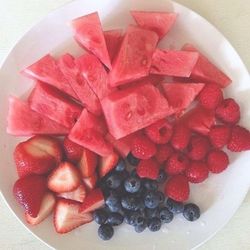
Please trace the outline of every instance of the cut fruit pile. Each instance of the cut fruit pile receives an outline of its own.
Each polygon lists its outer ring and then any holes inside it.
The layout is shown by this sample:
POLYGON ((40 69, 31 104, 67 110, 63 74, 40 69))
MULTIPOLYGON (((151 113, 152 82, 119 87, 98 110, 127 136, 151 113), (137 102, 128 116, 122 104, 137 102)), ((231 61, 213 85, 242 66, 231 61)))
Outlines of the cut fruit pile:
POLYGON ((119 225, 124 221, 134 227, 135 231, 139 233, 148 228, 151 232, 159 231, 163 223, 170 223, 176 214, 181 213, 189 222, 200 218, 200 211, 197 205, 188 202, 191 185, 203 182, 208 178, 210 173, 222 173, 229 165, 229 156, 223 151, 224 147, 233 152, 239 152, 250 149, 250 132, 238 124, 240 117, 240 107, 234 99, 224 97, 223 89, 231 83, 230 79, 196 48, 188 43, 180 50, 163 49, 157 48, 158 43, 174 26, 178 14, 165 12, 130 11, 137 24, 128 26, 125 33, 120 29, 103 31, 99 17, 97 12, 73 20, 72 25, 75 41, 87 51, 75 58, 67 52, 57 59, 48 54, 22 71, 24 75, 34 80, 36 84, 26 102, 13 96, 9 97, 9 107, 7 133, 16 136, 31 136, 28 140, 18 144, 14 151, 14 159, 19 178, 14 185, 13 192, 16 199, 23 208, 27 223, 35 225, 40 223, 53 212, 55 230, 59 233, 67 233, 80 226, 94 220, 99 224, 98 235, 102 240, 109 240, 114 234, 113 227, 119 225), (65 136, 63 140, 55 136, 65 136))

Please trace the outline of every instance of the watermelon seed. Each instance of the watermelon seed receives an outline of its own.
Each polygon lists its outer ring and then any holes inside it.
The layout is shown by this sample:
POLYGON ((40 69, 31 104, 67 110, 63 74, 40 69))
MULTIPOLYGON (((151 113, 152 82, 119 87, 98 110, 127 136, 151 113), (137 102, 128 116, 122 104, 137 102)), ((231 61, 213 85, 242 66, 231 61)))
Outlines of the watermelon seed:
POLYGON ((130 120, 132 116, 132 112, 130 110, 125 116, 125 120, 130 120))

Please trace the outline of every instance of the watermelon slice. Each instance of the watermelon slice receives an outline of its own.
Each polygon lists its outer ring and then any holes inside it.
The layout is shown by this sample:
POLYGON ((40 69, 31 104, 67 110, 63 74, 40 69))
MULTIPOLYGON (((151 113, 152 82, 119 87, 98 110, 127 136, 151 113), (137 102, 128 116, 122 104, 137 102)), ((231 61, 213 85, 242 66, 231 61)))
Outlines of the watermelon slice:
POLYGON ((84 77, 87 81, 89 85, 98 97, 100 100, 115 90, 115 88, 110 87, 108 81, 108 75, 104 67, 97 57, 94 55, 88 54, 86 54, 78 58, 77 62, 79 66, 81 72, 84 77))
POLYGON ((158 41, 158 35, 154 32, 130 25, 127 30, 126 34, 124 38, 119 51, 113 62, 113 68, 109 75, 110 81, 110 85, 114 87, 120 85, 139 79, 148 75, 151 66, 152 56, 158 41))
POLYGON ((106 43, 110 58, 110 59, 112 62, 119 49, 122 41, 123 35, 123 30, 121 29, 116 29, 112 30, 104 31, 104 35, 106 43))
POLYGON ((49 54, 43 57, 33 64, 21 71, 22 74, 30 78, 44 82, 49 84, 53 86, 76 99, 78 99, 78 97, 73 90, 60 70, 55 59, 49 54))
POLYGON ((99 58, 101 62, 105 65, 110 69, 112 68, 106 44, 99 16, 97 12, 96 12, 80 17, 76 19, 72 20, 72 26, 75 34, 75 38, 78 43, 86 49, 91 52, 99 58))
POLYGON ((151 73, 169 76, 185 77, 189 77, 190 76, 195 65, 198 59, 199 55, 197 52, 182 51, 170 50, 164 50, 156 49, 153 56, 151 69, 150 70, 151 73))
POLYGON ((200 52, 195 47, 190 44, 186 44, 182 49, 186 51, 190 51, 199 52, 199 58, 197 62, 197 63, 192 71, 191 76, 192 79, 198 81, 209 83, 215 83, 219 85, 219 86, 223 88, 229 85, 229 84, 233 81, 211 62, 200 52))
POLYGON ((93 113, 93 114, 100 115, 102 112, 100 101, 94 92, 90 87, 87 82, 83 77, 80 70, 77 66, 78 62, 77 64, 78 59, 74 60, 76 59, 71 55, 67 53, 59 58, 58 60, 58 64, 65 77, 77 95, 79 99, 89 111, 93 113))
POLYGON ((165 117, 173 113, 168 104, 167 100, 162 96, 160 92, 157 88, 150 84, 137 84, 139 85, 122 90, 120 90, 111 94, 102 100, 101 102, 103 109, 104 114, 107 122, 110 134, 117 139, 124 137, 138 130, 148 126, 156 121, 165 117))
POLYGON ((56 135, 65 135, 69 133, 68 129, 55 122, 44 116, 30 109, 29 104, 13 96, 9 96, 9 108, 7 120, 7 133, 17 136, 29 136, 37 134, 56 135))
POLYGON ((33 110, 68 128, 70 128, 74 125, 81 113, 82 109, 80 105, 76 103, 61 92, 54 88, 44 83, 38 82, 29 97, 29 104, 32 110, 33 110))
POLYGON ((131 14, 139 26, 145 29, 151 30, 157 33, 159 37, 159 39, 163 38, 170 30, 175 22, 177 17, 176 13, 169 12, 165 12, 137 11, 130 11, 131 14))
POLYGON ((162 88, 164 92, 169 104, 173 109, 176 113, 180 113, 189 107, 189 106, 200 92, 203 88, 205 84, 203 83, 167 83, 169 84, 163 83, 162 88))

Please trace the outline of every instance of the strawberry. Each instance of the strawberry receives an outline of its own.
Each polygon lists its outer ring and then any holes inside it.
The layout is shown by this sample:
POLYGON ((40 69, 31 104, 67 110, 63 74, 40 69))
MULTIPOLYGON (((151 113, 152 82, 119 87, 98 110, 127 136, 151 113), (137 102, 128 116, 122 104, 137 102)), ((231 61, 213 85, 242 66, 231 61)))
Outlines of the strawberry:
POLYGON ((233 98, 229 98, 224 100, 223 101, 217 108, 215 113, 217 118, 225 123, 232 124, 237 124, 240 119, 240 107, 233 98))
POLYGON ((75 190, 80 184, 81 180, 79 170, 72 164, 68 162, 62 162, 56 169, 52 171, 48 178, 48 188, 52 191, 57 193, 68 192, 75 190))
POLYGON ((15 197, 18 202, 30 216, 35 217, 38 215, 44 194, 46 193, 47 187, 46 183, 46 178, 42 176, 36 175, 31 175, 24 177, 17 180, 14 185, 13 189, 13 193, 15 197))
POLYGON ((209 171, 207 165, 205 163, 197 161, 198 162, 193 161, 190 166, 186 169, 186 175, 189 181, 189 182, 194 183, 200 183, 207 179, 208 177, 209 171))
POLYGON ((70 192, 61 193, 57 195, 59 197, 72 200, 80 202, 83 202, 86 196, 87 190, 86 192, 86 188, 82 183, 78 188, 70 192))
POLYGON ((84 213, 91 212, 103 206, 104 204, 104 197, 101 189, 97 188, 98 189, 91 190, 87 195, 85 199, 81 205, 79 211, 84 213))
POLYGON ((224 147, 228 142, 230 138, 231 134, 231 130, 229 126, 225 125, 216 125, 212 127, 208 135, 210 142, 213 146, 214 147, 219 149, 224 147))
POLYGON ((75 164, 79 162, 82 156, 83 148, 83 147, 73 142, 67 137, 66 136, 63 142, 64 150, 67 160, 75 164))
POLYGON ((187 157, 182 153, 178 152, 177 152, 173 154, 172 154, 168 161, 167 162, 165 166, 165 172, 169 175, 177 175, 183 173, 188 166, 189 165, 189 161, 187 157))
POLYGON ((97 166, 98 160, 98 155, 91 151, 87 149, 83 149, 81 158, 79 164, 80 169, 81 173, 84 178, 89 177, 93 175, 97 166))
POLYGON ((157 144, 163 144, 167 143, 170 139, 172 135, 173 129, 172 131, 172 127, 165 119, 161 119, 163 120, 160 120, 146 128, 145 129, 145 133, 151 141, 152 141, 157 144))
POLYGON ((204 108, 213 110, 222 102, 223 98, 223 93, 219 86, 217 84, 209 83, 205 85, 205 86, 202 90, 199 95, 199 99, 200 103, 204 108))
POLYGON ((25 216, 26 222, 32 225, 36 225, 40 223, 50 215, 54 208, 56 203, 56 200, 54 194, 50 193, 52 192, 47 192, 44 196, 42 200, 42 201, 38 215, 35 217, 30 216, 26 211, 25 216))
POLYGON ((136 169, 137 175, 141 178, 146 178, 156 180, 158 178, 160 167, 159 169, 159 165, 155 159, 151 158, 152 159, 145 160, 141 160, 139 164, 136 169))
POLYGON ((181 202, 188 200, 190 191, 188 180, 186 176, 180 175, 176 175, 171 177, 170 178, 166 183, 164 191, 166 196, 176 201, 181 202))
POLYGON ((154 143, 148 138, 144 135, 142 134, 138 134, 134 136, 132 144, 131 151, 134 156, 139 159, 148 159, 155 155, 156 151, 156 147, 154 143))
POLYGON ((92 176, 85 178, 82 179, 83 183, 84 183, 87 189, 87 190, 91 190, 95 188, 96 187, 97 179, 98 181, 97 175, 95 172, 92 176))
POLYGON ((191 137, 191 130, 185 126, 181 124, 176 124, 175 128, 174 126, 173 134, 171 139, 171 143, 174 148, 178 150, 182 150, 186 148, 188 144, 191 137))
POLYGON ((237 125, 232 128, 231 137, 228 143, 227 147, 230 151, 235 152, 239 152, 243 151, 250 150, 250 131, 238 125, 237 125))
POLYGON ((59 199, 57 202, 55 209, 54 216, 54 225, 56 232, 61 234, 69 232, 78 227, 84 224, 91 222, 93 218, 92 214, 90 213, 79 212, 80 207, 81 203, 75 201, 63 199, 59 199))
POLYGON ((173 153, 174 151, 172 147, 170 145, 166 144, 167 145, 158 145, 157 150, 155 157, 160 164, 164 163, 173 153))
POLYGON ((103 177, 111 171, 116 165, 119 159, 119 158, 118 154, 114 152, 115 153, 110 154, 110 155, 105 157, 101 157, 99 167, 98 166, 99 177, 103 177))
POLYGON ((229 163, 229 159, 227 154, 221 150, 216 150, 216 149, 209 152, 207 159, 207 163, 209 170, 213 173, 220 173, 226 169, 228 167, 229 163))

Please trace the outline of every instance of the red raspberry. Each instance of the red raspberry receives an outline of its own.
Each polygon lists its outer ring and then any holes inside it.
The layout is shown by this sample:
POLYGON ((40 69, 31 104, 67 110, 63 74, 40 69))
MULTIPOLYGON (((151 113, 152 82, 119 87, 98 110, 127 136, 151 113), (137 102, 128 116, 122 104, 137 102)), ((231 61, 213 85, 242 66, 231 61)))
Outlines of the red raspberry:
POLYGON ((200 135, 196 135, 192 137, 189 144, 187 148, 187 153, 190 159, 195 160, 202 160, 207 154, 210 148, 209 140, 205 137, 200 135))
POLYGON ((221 150, 213 150, 208 154, 207 161, 207 165, 209 169, 212 173, 220 173, 226 169, 228 167, 229 163, 229 159, 227 154, 221 150))
POLYGON ((243 151, 250 150, 250 131, 240 126, 237 125, 232 128, 232 130, 231 137, 227 146, 228 149, 233 152, 239 152, 243 151))
POLYGON ((240 119, 240 108, 239 106, 234 99, 230 98, 226 99, 225 99, 217 108, 215 113, 217 118, 222 121, 226 123, 233 124, 237 124, 240 119))
POLYGON ((189 182, 194 183, 200 183, 207 179, 209 174, 209 172, 208 168, 206 164, 202 162, 198 162, 192 162, 190 166, 186 169, 186 175, 189 181, 189 182))
POLYGON ((165 166, 165 172, 169 175, 175 175, 183 173, 185 171, 189 164, 189 161, 187 157, 182 153, 178 153, 180 152, 176 153, 175 153, 170 157, 165 166))
POLYGON ((188 180, 186 176, 180 175, 176 175, 171 177, 170 177, 165 186, 165 191, 164 189, 165 195, 174 200, 179 202, 183 202, 189 199, 190 190, 188 180))
POLYGON ((202 90, 199 95, 199 99, 200 103, 204 108, 208 109, 213 110, 222 102, 223 98, 223 93, 219 86, 216 84, 212 84, 206 84, 204 88, 202 90))
POLYGON ((154 143, 159 144, 163 144, 167 143, 170 139, 172 135, 172 127, 165 119, 161 119, 163 120, 160 120, 146 128, 145 127, 145 132, 146 134, 154 143))
POLYGON ((182 150, 186 148, 189 142, 191 135, 191 130, 185 126, 181 124, 177 124, 174 128, 173 134, 172 136, 171 143, 174 148, 178 150, 182 150))
POLYGON ((156 180, 158 177, 159 173, 159 169, 160 169, 158 164, 156 160, 152 158, 151 159, 145 160, 140 161, 139 165, 137 166, 136 171, 139 177, 142 178, 146 178, 156 180))
POLYGON ((231 132, 231 128, 226 125, 216 125, 212 127, 208 135, 211 143, 215 148, 223 148, 228 142, 230 138, 231 132))
POLYGON ((156 154, 155 156, 157 160, 160 164, 164 163, 173 153, 174 151, 172 147, 170 145, 166 144, 167 145, 158 145, 156 154))
POLYGON ((144 135, 140 134, 137 134, 133 139, 131 150, 132 153, 136 158, 141 159, 148 159, 155 155, 156 151, 156 147, 154 143, 144 135))

